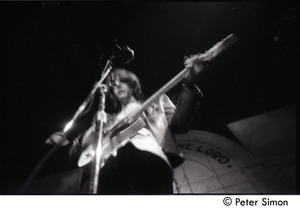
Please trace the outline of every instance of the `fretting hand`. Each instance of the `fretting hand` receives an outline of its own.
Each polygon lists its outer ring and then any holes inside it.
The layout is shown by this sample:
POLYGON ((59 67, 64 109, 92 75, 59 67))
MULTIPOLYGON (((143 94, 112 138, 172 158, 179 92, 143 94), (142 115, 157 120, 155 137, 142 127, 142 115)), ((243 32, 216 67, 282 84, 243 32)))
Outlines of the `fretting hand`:
POLYGON ((206 70, 208 62, 202 59, 199 59, 199 55, 192 55, 188 57, 186 55, 184 58, 184 64, 186 69, 188 69, 187 75, 186 73, 183 83, 189 88, 193 88, 193 87, 200 75, 201 74, 206 70))

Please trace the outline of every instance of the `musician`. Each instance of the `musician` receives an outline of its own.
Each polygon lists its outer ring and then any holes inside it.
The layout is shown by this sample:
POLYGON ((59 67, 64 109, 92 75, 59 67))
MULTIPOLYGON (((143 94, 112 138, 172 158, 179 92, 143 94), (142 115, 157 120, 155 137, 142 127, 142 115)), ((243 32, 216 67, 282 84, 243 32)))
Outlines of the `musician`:
MULTIPOLYGON (((193 106, 198 98, 203 96, 201 91, 194 83, 204 69, 204 63, 192 61, 187 57, 185 57, 185 67, 189 69, 184 81, 176 106, 172 103, 168 96, 164 94, 158 98, 155 102, 140 115, 145 124, 141 129, 133 131, 128 142, 117 150, 117 155, 109 157, 100 171, 99 186, 99 194, 173 194, 173 169, 182 163, 184 159, 181 153, 176 149, 173 134, 185 131, 187 123, 192 113, 193 106)), ((109 127, 124 119, 126 115, 136 110, 143 103, 143 95, 140 81, 135 74, 125 69, 119 68, 114 70, 114 81, 111 76, 107 79, 108 89, 108 96, 113 102, 116 112, 108 116, 108 121, 105 123, 104 132, 109 131, 109 127)), ((70 150, 70 155, 74 157, 78 155, 86 145, 95 139, 95 122, 81 137, 79 137, 75 140, 70 150)), ((83 185, 82 192, 86 192, 89 179, 86 178, 83 185)), ((87 173, 90 170, 86 169, 87 173)))

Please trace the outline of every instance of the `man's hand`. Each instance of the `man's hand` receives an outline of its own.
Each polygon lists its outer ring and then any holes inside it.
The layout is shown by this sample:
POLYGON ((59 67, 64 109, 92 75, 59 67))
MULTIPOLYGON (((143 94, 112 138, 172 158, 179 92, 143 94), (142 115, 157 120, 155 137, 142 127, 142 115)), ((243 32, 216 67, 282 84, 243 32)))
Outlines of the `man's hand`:
POLYGON ((184 57, 184 64, 186 69, 188 69, 188 71, 184 79, 184 83, 187 87, 192 86, 193 86, 195 82, 200 75, 201 73, 205 72, 207 65, 208 62, 201 59, 199 59, 199 55, 192 55, 189 57, 184 57))
POLYGON ((55 144, 61 146, 65 146, 71 143, 65 138, 65 137, 63 133, 64 132, 57 132, 53 133, 50 137, 49 136, 45 143, 48 144, 55 144))

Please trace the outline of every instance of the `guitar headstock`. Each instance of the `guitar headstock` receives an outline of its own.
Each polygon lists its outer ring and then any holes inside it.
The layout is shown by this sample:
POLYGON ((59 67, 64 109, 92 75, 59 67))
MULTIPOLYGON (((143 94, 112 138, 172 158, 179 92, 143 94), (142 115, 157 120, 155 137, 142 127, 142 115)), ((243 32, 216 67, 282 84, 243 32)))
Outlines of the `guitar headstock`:
POLYGON ((211 61, 217 57, 225 51, 230 47, 237 43, 238 41, 237 37, 233 34, 231 34, 216 44, 208 50, 203 53, 200 53, 195 55, 191 55, 188 61, 195 62, 207 62, 211 61))

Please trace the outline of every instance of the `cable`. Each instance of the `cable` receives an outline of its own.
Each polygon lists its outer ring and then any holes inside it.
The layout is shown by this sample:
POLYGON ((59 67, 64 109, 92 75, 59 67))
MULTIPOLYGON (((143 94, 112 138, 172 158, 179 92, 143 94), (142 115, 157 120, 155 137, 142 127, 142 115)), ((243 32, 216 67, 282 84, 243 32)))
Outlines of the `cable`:
POLYGON ((19 189, 17 193, 20 194, 26 194, 27 190, 32 183, 45 163, 60 146, 55 144, 48 152, 39 162, 35 167, 33 171, 30 175, 29 177, 21 188, 22 189, 19 189))

